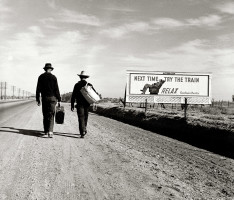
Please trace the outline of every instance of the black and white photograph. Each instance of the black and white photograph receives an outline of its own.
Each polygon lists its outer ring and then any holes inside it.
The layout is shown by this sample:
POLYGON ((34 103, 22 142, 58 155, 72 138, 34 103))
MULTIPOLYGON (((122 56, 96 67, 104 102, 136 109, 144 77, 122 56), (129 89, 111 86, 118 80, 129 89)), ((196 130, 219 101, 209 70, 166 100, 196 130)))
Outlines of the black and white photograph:
POLYGON ((234 200, 234 195, 234 4, 234 0, 0 0, 0 200, 234 200))

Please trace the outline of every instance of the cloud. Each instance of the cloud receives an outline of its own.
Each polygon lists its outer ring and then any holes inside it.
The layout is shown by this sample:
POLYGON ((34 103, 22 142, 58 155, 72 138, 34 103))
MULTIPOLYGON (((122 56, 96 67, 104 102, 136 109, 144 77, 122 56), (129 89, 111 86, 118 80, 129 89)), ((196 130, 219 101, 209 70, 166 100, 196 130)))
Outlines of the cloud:
POLYGON ((153 25, 154 23, 157 27, 157 29, 173 29, 181 27, 187 28, 191 26, 204 27, 210 27, 215 26, 221 23, 222 21, 222 17, 218 15, 208 15, 206 16, 202 16, 197 18, 193 18, 182 20, 178 20, 171 18, 158 18, 153 20, 153 25))
POLYGON ((28 29, 34 37, 41 37, 41 38, 45 37, 45 36, 42 31, 40 27, 38 26, 30 26, 28 29))
POLYGON ((35 72, 36 63, 39 63, 40 55, 38 46, 38 42, 43 36, 43 35, 39 27, 33 26, 26 31, 12 35, 10 40, 5 40, 1 42, 0 54, 1 64, 0 69, 2 77, 7 81, 12 84, 16 84, 17 82, 17 87, 26 88, 27 85, 29 91, 30 83, 34 82, 33 81, 32 74, 36 73, 35 72))
POLYGON ((203 16, 198 18, 190 19, 186 20, 189 26, 196 26, 200 27, 202 26, 206 26, 210 27, 215 26, 221 23, 222 21, 222 17, 218 15, 210 15, 206 16, 203 16))
POLYGON ((126 24, 102 30, 100 33, 105 35, 111 38, 122 38, 128 34, 133 33, 143 33, 147 34, 151 33, 149 31, 161 30, 170 29, 176 30, 177 29, 182 29, 189 28, 194 26, 204 28, 209 28, 214 27, 221 23, 222 21, 222 17, 218 15, 206 15, 208 16, 203 16, 196 18, 192 18, 183 20, 179 20, 171 18, 157 18, 147 22, 136 22, 128 24, 126 24))
POLYGON ((29 63, 33 63, 33 64, 41 62, 45 62, 49 60, 59 62, 65 62, 72 57, 78 55, 82 52, 85 47, 82 42, 86 40, 86 36, 85 36, 78 31, 73 31, 63 32, 53 36, 53 37, 45 36, 41 28, 37 26, 30 26, 27 31, 15 34, 16 35, 11 37, 14 39, 4 41, 1 43, 0 52, 0 58, 2 61, 3 66, 7 67, 10 69, 14 66, 19 66, 24 63, 26 65, 29 63), (45 37, 48 38, 44 41, 45 37))
POLYGON ((66 9, 62 9, 59 15, 57 20, 61 22, 72 23, 88 25, 93 26, 100 26, 101 24, 100 20, 96 17, 95 16, 82 14, 77 12, 66 9))
POLYGON ((126 62, 129 66, 142 66, 149 67, 153 69, 159 69, 159 71, 166 70, 173 71, 192 71, 203 72, 210 71, 219 74, 223 73, 223 70, 234 65, 234 61, 233 57, 234 49, 232 48, 211 48, 207 45, 207 41, 197 39, 184 43, 179 46, 166 50, 162 52, 156 52, 142 56, 137 56, 130 55, 121 59, 126 62))
POLYGON ((7 22, 8 17, 11 16, 12 12, 12 10, 7 4, 6 6, 6 1, 2 0, 0 0, 0 31, 4 31, 8 30, 13 27, 13 25, 8 23, 7 22))
POLYGON ((58 29, 60 26, 61 25, 55 23, 75 24, 92 26, 97 27, 102 25, 101 21, 95 16, 91 15, 87 15, 77 12, 67 9, 61 8, 57 8, 55 9, 60 11, 55 14, 50 16, 50 17, 39 19, 39 23, 40 22, 46 26, 48 28, 54 29, 58 29))
POLYGON ((120 12, 135 12, 138 10, 128 8, 118 7, 102 7, 103 10, 113 11, 120 12))
POLYGON ((62 62, 67 60, 72 57, 79 55, 80 51, 84 48, 84 45, 82 45, 82 42, 86 40, 86 36, 82 34, 78 31, 69 31, 67 32, 63 32, 56 35, 56 37, 50 39, 45 41, 44 42, 40 48, 41 56, 42 60, 50 60, 58 62, 62 62))
POLYGON ((3 14, 7 13, 12 12, 12 9, 8 6, 6 4, 7 1, 3 0, 0 0, 0 16, 1 18, 3 14))
POLYGON ((39 54, 37 46, 37 42, 39 38, 44 37, 39 27, 35 26, 31 26, 33 27, 29 27, 27 32, 17 33, 15 36, 14 35, 12 40, 8 41, 5 42, 5 45, 8 50, 7 50, 12 58, 12 60, 23 60, 31 57, 35 57, 39 56, 39 54))
POLYGON ((4 23, 5 22, 0 22, 0 31, 6 31, 12 28, 14 26, 12 24, 4 23))
POLYGON ((226 2, 226 3, 215 5, 214 7, 221 12, 229 14, 232 14, 233 16, 234 12, 234 2, 226 2))
POLYGON ((159 28, 157 29, 164 28, 173 28, 185 26, 184 22, 170 18, 158 18, 154 20, 153 19, 153 24, 157 26, 159 28))
POLYGON ((53 9, 56 9, 57 7, 55 3, 55 0, 48 0, 46 1, 49 7, 53 9))
POLYGON ((103 34, 109 37, 114 38, 121 38, 127 34, 131 33, 132 32, 145 32, 149 29, 149 25, 148 23, 140 22, 136 22, 134 23, 128 24, 124 24, 124 25, 112 28, 106 29, 102 31, 101 30, 101 34, 103 34))

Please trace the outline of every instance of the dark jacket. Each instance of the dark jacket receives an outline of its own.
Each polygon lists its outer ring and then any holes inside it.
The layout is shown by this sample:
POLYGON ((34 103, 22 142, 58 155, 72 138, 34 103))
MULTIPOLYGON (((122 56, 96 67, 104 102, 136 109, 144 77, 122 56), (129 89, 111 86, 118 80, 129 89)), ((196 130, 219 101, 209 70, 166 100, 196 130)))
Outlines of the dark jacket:
POLYGON ((42 97, 43 98, 48 97, 52 97, 52 96, 56 97, 59 102, 61 101, 61 98, 57 81, 57 79, 53 74, 45 72, 46 73, 41 74, 38 79, 37 87, 36 92, 36 101, 39 101, 40 99, 40 92, 42 97))
MULTIPOLYGON (((72 95, 71 100, 71 107, 74 108, 74 104, 76 100, 77 105, 89 106, 90 105, 83 96, 81 92, 80 93, 81 88, 85 86, 87 83, 87 81, 86 80, 83 80, 79 81, 79 82, 75 84, 72 95)), ((96 92, 92 85, 93 84, 88 83, 88 85, 92 87, 94 90, 96 92)))

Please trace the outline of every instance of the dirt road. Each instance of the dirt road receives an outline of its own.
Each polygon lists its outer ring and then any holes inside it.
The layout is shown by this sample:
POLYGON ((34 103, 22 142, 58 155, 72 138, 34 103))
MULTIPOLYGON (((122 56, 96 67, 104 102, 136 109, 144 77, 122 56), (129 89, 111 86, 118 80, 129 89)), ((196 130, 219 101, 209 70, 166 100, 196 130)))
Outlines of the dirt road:
POLYGON ((42 131, 42 122, 41 107, 37 107, 34 101, 27 103, 20 103, 20 105, 10 106, 4 108, 0 106, 0 200, 9 199, 15 199, 19 200, 34 199, 42 200, 47 199, 57 200, 80 199, 109 199, 179 199, 234 199, 234 160, 217 155, 212 153, 166 137, 107 118, 90 113, 88 127, 88 135, 83 139, 79 139, 77 117, 75 112, 71 112, 68 104, 64 104, 66 113, 64 125, 55 125, 55 138, 41 138, 38 131, 42 131))

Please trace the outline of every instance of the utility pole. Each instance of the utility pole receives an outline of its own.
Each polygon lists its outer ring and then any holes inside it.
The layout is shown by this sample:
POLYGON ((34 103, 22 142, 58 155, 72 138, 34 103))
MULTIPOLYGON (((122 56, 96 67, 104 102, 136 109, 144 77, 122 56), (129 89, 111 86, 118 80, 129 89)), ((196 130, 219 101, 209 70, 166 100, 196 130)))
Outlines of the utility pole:
POLYGON ((5 82, 5 101, 7 98, 7 93, 6 95, 7 86, 7 82, 5 82))
POLYGON ((2 95, 3 83, 2 81, 1 83, 1 99, 3 99, 2 95))
POLYGON ((14 100, 16 86, 14 86, 12 87, 13 91, 13 95, 12 97, 14 100))
POLYGON ((21 89, 19 87, 18 92, 18 99, 20 99, 20 95, 21 89))

